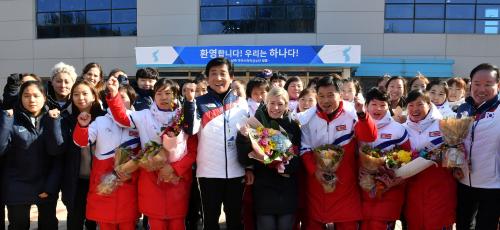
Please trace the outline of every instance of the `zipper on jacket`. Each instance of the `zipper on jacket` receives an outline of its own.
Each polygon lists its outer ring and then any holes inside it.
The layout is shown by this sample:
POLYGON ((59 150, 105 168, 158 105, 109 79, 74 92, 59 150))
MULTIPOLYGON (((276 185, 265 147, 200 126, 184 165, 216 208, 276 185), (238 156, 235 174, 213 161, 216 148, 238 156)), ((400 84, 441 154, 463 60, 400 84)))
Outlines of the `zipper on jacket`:
POLYGON ((228 167, 227 150, 227 143, 226 128, 228 120, 226 120, 226 112, 225 105, 226 97, 231 93, 231 89, 230 88, 227 94, 226 94, 222 100, 223 117, 224 125, 224 144, 225 162, 225 171, 226 179, 228 179, 228 167))

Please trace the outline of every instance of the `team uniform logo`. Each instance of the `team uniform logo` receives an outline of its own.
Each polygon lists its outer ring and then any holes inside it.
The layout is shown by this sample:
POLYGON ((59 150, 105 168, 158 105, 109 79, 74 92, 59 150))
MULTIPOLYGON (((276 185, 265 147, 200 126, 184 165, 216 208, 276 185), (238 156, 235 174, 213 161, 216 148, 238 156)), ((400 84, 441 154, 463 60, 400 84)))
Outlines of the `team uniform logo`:
POLYGON ((437 137, 441 136, 441 132, 439 131, 432 131, 434 132, 429 132, 429 137, 437 137))
POLYGON ((392 134, 383 133, 379 136, 383 139, 391 139, 392 138, 392 134))
POLYGON ((336 131, 343 131, 347 130, 347 126, 344 124, 342 125, 336 126, 336 131))

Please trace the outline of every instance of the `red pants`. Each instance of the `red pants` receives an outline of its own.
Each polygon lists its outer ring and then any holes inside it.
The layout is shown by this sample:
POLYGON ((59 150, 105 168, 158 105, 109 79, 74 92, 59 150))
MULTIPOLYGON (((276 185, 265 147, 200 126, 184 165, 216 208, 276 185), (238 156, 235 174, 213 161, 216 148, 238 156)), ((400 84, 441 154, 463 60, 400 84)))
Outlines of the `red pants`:
MULTIPOLYGON (((335 227, 335 230, 358 230, 358 222, 356 221, 353 221, 349 222, 338 222, 334 223, 335 227)), ((305 229, 310 230, 324 230, 325 228, 325 223, 322 223, 312 219, 309 219, 306 223, 307 225, 305 229)))
POLYGON ((149 222, 150 228, 152 230, 184 230, 185 228, 185 224, 184 222, 185 218, 169 219, 155 219, 149 218, 149 222))
POLYGON ((127 222, 115 224, 110 223, 98 222, 98 223, 100 230, 135 230, 136 226, 135 227, 136 222, 134 221, 129 221, 131 222, 127 222))
POLYGON ((372 220, 364 220, 361 222, 360 229, 363 230, 383 230, 394 229, 395 227, 395 221, 390 221, 372 220))

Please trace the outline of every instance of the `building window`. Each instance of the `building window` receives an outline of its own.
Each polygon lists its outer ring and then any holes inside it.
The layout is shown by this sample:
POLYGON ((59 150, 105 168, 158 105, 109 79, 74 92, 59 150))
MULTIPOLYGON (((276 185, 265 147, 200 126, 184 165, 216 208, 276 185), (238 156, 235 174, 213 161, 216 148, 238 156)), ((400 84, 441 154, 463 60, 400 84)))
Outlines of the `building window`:
POLYGON ((200 34, 228 34, 259 33, 315 33, 316 6, 315 0, 200 0, 200 34))
POLYGON ((137 36, 137 5, 136 0, 36 0, 37 13, 36 17, 37 29, 37 38, 87 37, 112 36, 137 36))
POLYGON ((384 29, 385 33, 437 33, 460 34, 499 34, 500 10, 500 0, 385 0, 385 22, 384 29))

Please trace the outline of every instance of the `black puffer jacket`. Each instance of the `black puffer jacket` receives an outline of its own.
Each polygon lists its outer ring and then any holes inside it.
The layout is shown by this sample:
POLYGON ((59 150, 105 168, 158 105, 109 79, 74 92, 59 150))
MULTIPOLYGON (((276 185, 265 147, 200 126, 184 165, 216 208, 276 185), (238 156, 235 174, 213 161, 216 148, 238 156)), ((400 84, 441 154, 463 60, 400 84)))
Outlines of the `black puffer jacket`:
MULTIPOLYGON (((238 133, 236 142, 240 163, 246 166, 253 166, 253 170, 255 177, 253 188, 253 192, 254 206, 255 210, 258 215, 271 215, 292 214, 296 212, 298 201, 298 186, 297 171, 300 166, 300 157, 294 157, 285 168, 286 177, 278 173, 276 169, 267 166, 255 160, 248 158, 248 153, 252 151, 251 144, 249 138, 238 133)), ((273 121, 277 122, 286 132, 293 145, 299 150, 301 140, 301 133, 300 128, 297 122, 292 120, 288 113, 281 119, 273 119, 269 117, 265 106, 260 106, 255 115, 255 116, 264 126, 269 127, 269 123, 273 121)))
POLYGON ((4 167, 2 171, 2 201, 6 204, 34 204, 50 200, 57 200, 59 191, 62 173, 62 153, 64 149, 64 141, 61 130, 61 117, 55 119, 48 117, 46 108, 39 117, 35 118, 35 126, 32 122, 32 118, 27 111, 22 108, 16 108, 13 117, 9 117, 5 111, 1 111, 0 120, 0 157, 4 157, 4 167), (49 197, 45 199, 40 199, 38 195, 44 192, 48 193, 49 197))
POLYGON ((153 102, 153 98, 154 94, 153 90, 147 90, 141 89, 137 87, 134 87, 135 90, 138 95, 133 105, 134 109, 137 111, 146 110, 144 109, 149 109, 153 102))

